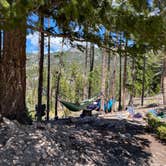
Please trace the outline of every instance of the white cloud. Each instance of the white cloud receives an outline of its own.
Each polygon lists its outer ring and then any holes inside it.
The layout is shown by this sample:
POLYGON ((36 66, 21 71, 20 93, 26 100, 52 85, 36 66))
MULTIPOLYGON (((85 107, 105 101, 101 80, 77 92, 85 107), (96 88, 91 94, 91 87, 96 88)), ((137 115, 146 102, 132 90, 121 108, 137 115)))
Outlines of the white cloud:
MULTIPOLYGON (((50 37, 50 51, 53 52, 59 52, 63 50, 64 51, 68 51, 66 50, 72 49, 70 45, 70 43, 68 39, 65 39, 65 43, 62 49, 62 37, 50 37)), ((40 52, 39 51, 39 34, 40 33, 36 32, 32 34, 28 34, 27 37, 27 52, 36 53, 40 52)), ((82 42, 74 41, 73 44, 75 45, 80 44, 78 45, 86 46, 86 42, 82 42)), ((45 53, 47 53, 48 43, 48 38, 49 37, 45 38, 45 53)), ((97 48, 97 45, 94 46, 97 48)), ((89 45, 89 42, 88 43, 89 45)))
MULTIPOLYGON (((40 33, 36 32, 32 34, 28 34, 27 37, 27 52, 36 53, 38 52, 39 48, 39 34, 40 33)), ((62 51, 62 37, 51 37, 50 40, 50 46, 51 48, 50 47, 51 52, 55 52, 62 51)), ((48 38, 49 37, 45 38, 45 53, 47 53, 48 38)), ((70 47, 66 45, 63 46, 63 51, 67 51, 66 50, 70 49, 70 47)))

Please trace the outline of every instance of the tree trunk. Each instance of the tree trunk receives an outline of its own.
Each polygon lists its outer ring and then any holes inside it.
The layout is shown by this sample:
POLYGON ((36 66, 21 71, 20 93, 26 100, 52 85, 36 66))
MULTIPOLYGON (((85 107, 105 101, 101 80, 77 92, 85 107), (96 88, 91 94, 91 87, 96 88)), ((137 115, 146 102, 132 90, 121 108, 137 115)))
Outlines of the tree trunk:
POLYGON ((122 80, 121 78, 122 72, 122 61, 121 52, 119 55, 119 105, 118 109, 119 111, 122 110, 121 99, 121 86, 122 82, 121 84, 122 80))
POLYGON ((133 57, 132 60, 132 70, 131 68, 132 72, 132 86, 130 87, 132 87, 130 96, 129 105, 132 105, 133 103, 133 99, 135 91, 135 85, 134 87, 135 79, 135 57, 133 57))
POLYGON ((111 61, 111 54, 110 50, 108 55, 107 62, 107 75, 108 73, 107 85, 106 90, 107 98, 110 98, 110 91, 111 93, 110 88, 111 88, 110 85, 112 77, 111 73, 111 69, 110 65, 111 61))
MULTIPOLYGON (((116 62, 117 58, 118 57, 114 56, 113 63, 114 63, 113 68, 113 73, 111 81, 110 95, 110 98, 115 99, 116 93, 116 88, 115 84, 116 80, 116 69, 117 63, 116 62)), ((113 104, 112 109, 112 111, 115 111, 115 104, 113 104)))
POLYGON ((104 48, 102 51, 102 68, 101 83, 101 91, 102 95, 101 102, 101 111, 104 111, 104 102, 105 92, 105 88, 106 74, 106 51, 104 48))
POLYGON ((145 85, 145 68, 146 62, 146 58, 144 55, 143 64, 143 74, 142 87, 142 91, 141 102, 141 106, 145 105, 144 104, 144 99, 145 85))
MULTIPOLYGON (((47 122, 49 119, 50 105, 50 36, 48 36, 48 61, 47 76, 47 122)), ((50 26, 50 19, 48 19, 48 29, 50 26)))
POLYGON ((124 61, 124 65, 123 78, 123 92, 122 105, 122 110, 125 110, 126 102, 125 104, 126 96, 126 86, 127 72, 127 56, 125 53, 124 61))
POLYGON ((0 29, 0 57, 1 59, 2 51, 2 31, 0 29))
POLYGON ((85 58, 85 63, 84 76, 84 81, 83 94, 83 99, 84 99, 88 98, 87 93, 87 74, 88 60, 88 44, 86 41, 86 45, 85 58))
POLYGON ((54 119, 57 120, 58 118, 58 101, 59 91, 60 83, 60 79, 61 73, 59 72, 57 72, 56 86, 55 91, 55 115, 54 119))
POLYGON ((54 119, 57 120, 58 118, 58 99, 59 95, 60 83, 61 74, 63 63, 63 53, 64 41, 64 37, 62 40, 62 48, 61 53, 59 57, 59 65, 60 67, 58 72, 57 73, 57 78, 55 86, 55 115, 54 119))
POLYGON ((4 36, 4 45, 3 56, 1 57, 0 64, 0 114, 7 117, 11 119, 16 119, 22 123, 26 123, 27 118, 26 113, 25 95, 26 91, 26 54, 25 50, 26 44, 26 29, 25 27, 21 30, 17 29, 19 28, 8 31, 5 31, 4 36))
POLYGON ((164 59, 163 68, 162 81, 163 95, 163 104, 166 105, 166 56, 164 59))
POLYGON ((115 98, 115 90, 116 92, 115 88, 116 74, 116 68, 117 64, 116 63, 117 58, 115 55, 113 62, 114 60, 113 64, 114 62, 113 69, 113 74, 111 82, 111 87, 110 92, 111 90, 110 95, 111 95, 110 98, 113 97, 111 98, 115 98))
MULTIPOLYGON (((94 65, 94 44, 91 44, 90 49, 91 50, 90 53, 90 74, 91 76, 93 71, 94 65)), ((88 98, 91 98, 92 94, 92 81, 90 77, 89 83, 88 94, 88 98)))
MULTIPOLYGON (((40 121, 41 121, 42 116, 41 118, 42 104, 42 100, 43 84, 43 71, 44 55, 44 35, 43 30, 40 34, 40 44, 39 42, 40 46, 39 65, 39 75, 38 90, 38 103, 37 116, 37 120, 40 121)), ((40 18, 40 24, 42 30, 44 26, 44 18, 42 15, 40 18)))

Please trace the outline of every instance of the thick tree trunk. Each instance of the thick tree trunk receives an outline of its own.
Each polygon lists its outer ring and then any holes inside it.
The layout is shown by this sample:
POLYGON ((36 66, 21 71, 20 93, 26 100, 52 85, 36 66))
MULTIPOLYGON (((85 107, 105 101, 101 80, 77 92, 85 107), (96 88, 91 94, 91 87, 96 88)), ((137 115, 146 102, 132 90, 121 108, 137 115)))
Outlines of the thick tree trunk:
MULTIPOLYGON (((39 63, 39 75, 38 90, 38 103, 37 116, 37 120, 40 121, 41 121, 42 115, 41 115, 42 113, 40 112, 44 111, 42 109, 42 100, 43 84, 43 72, 44 56, 44 34, 42 31, 40 34, 40 48, 39 63)), ((44 18, 42 15, 40 19, 41 29, 43 29, 44 23, 44 18)))
MULTIPOLYGON (((47 122, 49 119, 50 105, 50 36, 48 36, 48 61, 47 76, 47 122)), ((48 27, 50 27, 50 21, 48 18, 48 27)))
POLYGON ((166 56, 164 59, 163 68, 162 81, 162 87, 163 91, 162 89, 163 95, 163 104, 166 105, 166 56))
POLYGON ((7 117, 11 119, 16 119, 23 123, 25 123, 24 122, 26 115, 25 93, 26 91, 26 55, 25 51, 26 39, 26 29, 22 30, 22 31, 17 28, 13 30, 7 31, 4 34, 4 46, 3 55, 0 60, 0 110, 0 114, 7 117))
POLYGON ((105 90, 106 75, 106 51, 104 48, 102 51, 102 68, 101 83, 101 91, 102 95, 101 102, 101 111, 104 111, 104 104, 105 90))
MULTIPOLYGON (((94 46, 95 45, 91 44, 90 49, 91 50, 90 53, 90 76, 92 74, 94 66, 94 46)), ((90 78, 89 83, 88 94, 88 98, 91 98, 92 94, 92 81, 90 78)))
POLYGON ((126 86, 127 72, 127 55, 125 55, 124 60, 124 65, 123 78, 123 92, 122 105, 122 109, 125 110, 126 102, 125 104, 126 98, 126 86))
POLYGON ((144 100, 145 86, 145 68, 146 62, 146 58, 144 55, 143 64, 143 74, 142 87, 142 91, 141 102, 141 106, 145 105, 144 104, 144 100))

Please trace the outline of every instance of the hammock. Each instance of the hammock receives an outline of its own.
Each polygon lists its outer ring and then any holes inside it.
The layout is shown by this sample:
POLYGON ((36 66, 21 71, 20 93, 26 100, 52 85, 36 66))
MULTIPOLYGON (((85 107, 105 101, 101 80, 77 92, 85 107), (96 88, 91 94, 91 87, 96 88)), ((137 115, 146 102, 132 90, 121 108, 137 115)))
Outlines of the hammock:
POLYGON ((86 107, 90 104, 88 103, 87 105, 87 103, 83 105, 80 105, 73 103, 65 101, 61 101, 63 100, 59 101, 67 108, 71 111, 76 112, 80 111, 84 109, 86 109, 86 107))
POLYGON ((71 111, 76 112, 83 110, 86 110, 84 109, 88 110, 87 107, 88 106, 95 100, 96 100, 98 96, 96 96, 92 98, 87 100, 82 101, 80 104, 77 104, 69 102, 63 100, 59 100, 63 105, 71 111))

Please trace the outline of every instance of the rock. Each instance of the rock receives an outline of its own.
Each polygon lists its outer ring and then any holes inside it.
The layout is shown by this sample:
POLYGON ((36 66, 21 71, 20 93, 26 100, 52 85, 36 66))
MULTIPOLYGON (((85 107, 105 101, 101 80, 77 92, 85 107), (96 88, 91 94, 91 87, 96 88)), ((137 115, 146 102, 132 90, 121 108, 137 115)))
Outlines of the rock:
POLYGON ((47 129, 51 129, 52 128, 52 124, 50 123, 47 124, 47 129))
POLYGON ((32 162, 30 166, 36 166, 36 163, 34 162, 32 162))
POLYGON ((70 119, 72 123, 76 123, 80 120, 77 118, 72 118, 70 119))
POLYGON ((117 122, 115 126, 115 129, 119 131, 125 131, 126 129, 125 123, 121 122, 123 123, 118 122, 120 123, 117 122))
POLYGON ((18 162, 18 160, 13 160, 13 163, 15 166, 18 162))
POLYGON ((85 124, 81 126, 81 128, 86 129, 88 129, 92 127, 88 124, 85 124))
POLYGON ((95 117, 90 117, 86 116, 88 117, 80 118, 79 123, 91 123, 95 121, 95 117))
MULTIPOLYGON (((59 120, 54 123, 42 124, 45 130, 40 130, 34 125, 30 126, 26 126, 20 125, 13 121, 9 121, 8 119, 4 119, 5 121, 0 124, 0 165, 11 165, 50 166, 85 165, 109 165, 110 162, 113 165, 136 165, 135 161, 135 157, 137 157, 139 165, 145 165, 140 162, 142 160, 142 156, 134 156, 135 150, 138 151, 138 143, 136 141, 136 145, 132 146, 133 139, 139 140, 138 138, 129 133, 120 132, 126 128, 128 129, 125 121, 121 121, 105 119, 99 119, 92 117, 86 117, 84 118, 72 118, 72 123, 71 120, 68 126, 64 119, 64 121, 59 120), (127 147, 131 145, 131 149, 127 147), (65 123, 58 123, 62 121, 65 123), (111 130, 112 128, 117 130, 111 130), (131 144, 127 143, 131 141, 131 144), (10 126, 14 125, 14 127, 10 126), (78 126, 77 128, 74 126, 78 126)), ((140 144, 139 147, 143 145, 140 144)))
POLYGON ((3 121, 9 128, 15 130, 13 129, 17 129, 17 125, 18 124, 14 123, 14 121, 12 121, 4 117, 3 116, 3 121))
POLYGON ((45 153, 43 153, 42 156, 43 159, 46 159, 47 158, 47 154, 45 153))
POLYGON ((126 133, 125 136, 129 139, 133 138, 132 137, 130 133, 126 133))
POLYGON ((107 127, 109 129, 111 129, 115 127, 116 123, 115 121, 110 121, 110 122, 107 127))
POLYGON ((95 120, 95 122, 93 124, 94 126, 99 127, 107 127, 110 123, 110 121, 108 120, 99 119, 95 120))

